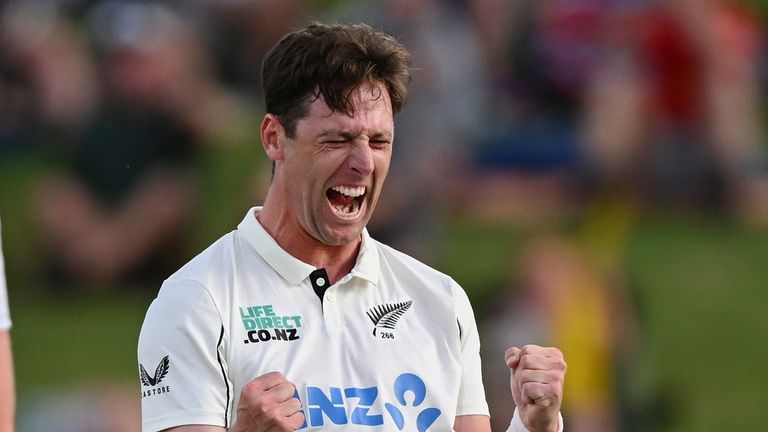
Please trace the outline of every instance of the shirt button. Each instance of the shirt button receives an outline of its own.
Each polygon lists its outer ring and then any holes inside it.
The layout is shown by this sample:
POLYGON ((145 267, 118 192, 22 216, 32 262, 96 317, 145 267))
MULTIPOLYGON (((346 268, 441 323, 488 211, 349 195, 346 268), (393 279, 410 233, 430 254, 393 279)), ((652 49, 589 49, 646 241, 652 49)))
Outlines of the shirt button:
POLYGON ((330 301, 334 301, 335 299, 335 294, 332 292, 328 292, 326 295, 327 299, 330 301))
POLYGON ((324 278, 321 277, 316 280, 316 285, 320 287, 322 287, 324 286, 326 282, 324 278))

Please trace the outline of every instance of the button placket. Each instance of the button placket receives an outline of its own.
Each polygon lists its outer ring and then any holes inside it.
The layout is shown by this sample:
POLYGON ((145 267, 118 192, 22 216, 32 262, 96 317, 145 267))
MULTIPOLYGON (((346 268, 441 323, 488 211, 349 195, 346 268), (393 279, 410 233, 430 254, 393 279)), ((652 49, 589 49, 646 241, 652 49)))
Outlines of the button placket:
POLYGON ((340 328, 340 313, 338 301, 338 296, 336 291, 339 287, 335 286, 327 291, 324 301, 324 314, 327 325, 332 328, 340 328))

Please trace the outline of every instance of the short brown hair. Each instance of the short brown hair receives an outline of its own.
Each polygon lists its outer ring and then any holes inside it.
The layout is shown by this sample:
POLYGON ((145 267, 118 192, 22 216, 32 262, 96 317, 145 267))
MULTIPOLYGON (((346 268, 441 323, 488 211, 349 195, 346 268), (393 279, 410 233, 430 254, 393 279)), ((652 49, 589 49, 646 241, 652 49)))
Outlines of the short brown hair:
POLYGON ((406 84, 410 81, 411 55, 394 37, 378 31, 365 24, 353 24, 349 25, 312 23, 306 27, 286 35, 268 52, 262 66, 262 82, 267 112, 277 115, 290 137, 294 134, 296 122, 308 114, 307 103, 321 96, 331 109, 353 115, 353 107, 349 98, 352 91, 367 83, 382 84, 389 94, 392 104, 393 113, 398 113, 404 106, 407 96, 406 84))

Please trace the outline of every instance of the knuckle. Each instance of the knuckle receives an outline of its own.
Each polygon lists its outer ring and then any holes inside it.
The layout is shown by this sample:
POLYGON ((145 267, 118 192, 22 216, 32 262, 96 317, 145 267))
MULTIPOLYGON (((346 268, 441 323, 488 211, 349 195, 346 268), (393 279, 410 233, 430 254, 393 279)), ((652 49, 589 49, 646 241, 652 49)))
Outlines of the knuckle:
POLYGON ((518 369, 527 369, 531 368, 533 360, 530 354, 523 354, 519 361, 518 369))
POLYGON ((241 401, 248 402, 255 399, 259 391, 257 385, 252 382, 250 382, 243 387, 241 391, 241 401))
POLYGON ((260 388, 259 382, 255 380, 249 382, 244 385, 243 390, 245 392, 252 393, 258 391, 260 388))
POLYGON ((262 375, 262 378, 275 379, 281 381, 287 381, 286 379, 281 372, 277 371, 272 371, 262 375))
POLYGON ((561 350, 556 347, 549 347, 548 349, 548 353, 550 357, 555 358, 562 359, 565 357, 564 356, 561 350))

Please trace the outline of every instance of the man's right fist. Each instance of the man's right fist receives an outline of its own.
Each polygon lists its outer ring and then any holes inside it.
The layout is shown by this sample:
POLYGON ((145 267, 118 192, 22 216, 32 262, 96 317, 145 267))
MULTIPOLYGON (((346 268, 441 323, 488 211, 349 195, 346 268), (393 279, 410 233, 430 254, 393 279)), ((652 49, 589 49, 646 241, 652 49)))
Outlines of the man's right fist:
POLYGON ((304 422, 304 416, 301 410, 301 403, 294 395, 296 390, 295 385, 287 380, 280 372, 270 372, 254 379, 243 387, 237 410, 237 418, 234 425, 230 428, 230 432, 277 432, 294 431, 300 428, 304 422))

